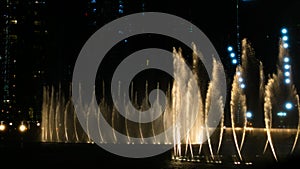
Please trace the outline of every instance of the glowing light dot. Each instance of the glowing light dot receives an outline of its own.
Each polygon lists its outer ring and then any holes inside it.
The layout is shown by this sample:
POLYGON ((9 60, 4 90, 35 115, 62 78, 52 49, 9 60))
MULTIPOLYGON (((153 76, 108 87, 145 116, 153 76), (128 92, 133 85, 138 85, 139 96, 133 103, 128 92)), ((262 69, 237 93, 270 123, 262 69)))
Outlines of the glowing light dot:
POLYGON ((230 45, 227 49, 230 53, 233 49, 230 45))
POLYGON ((230 57, 233 58, 235 57, 235 53, 230 53, 230 57))
POLYGON ((239 82, 243 82, 243 78, 240 77, 238 80, 239 82))
POLYGON ((0 131, 4 131, 5 129, 5 125, 4 124, 0 124, 0 131))
POLYGON ((289 45, 286 43, 284 43, 283 46, 284 48, 288 48, 289 45))
POLYGON ((243 90, 246 86, 245 84, 241 84, 240 86, 243 90))
POLYGON ((286 34, 288 32, 286 28, 284 28, 280 31, 284 34, 286 34))
POLYGON ((293 105, 292 103, 288 102, 285 104, 285 108, 289 110, 292 109, 293 105))
POLYGON ((232 64, 237 64, 237 60, 235 59, 233 59, 232 62, 232 64))
POLYGON ((22 123, 19 127, 19 129, 22 133, 23 132, 27 129, 25 125, 23 124, 22 123))
POLYGON ((290 76, 290 72, 285 72, 284 75, 288 77, 290 76))
POLYGON ((289 79, 285 79, 285 83, 288 84, 290 84, 291 80, 289 79))
POLYGON ((284 59, 284 62, 289 62, 291 60, 287 57, 284 57, 283 61, 284 59))
POLYGON ((288 36, 283 36, 282 39, 283 41, 287 41, 288 40, 288 36))
POLYGON ((248 111, 247 113, 246 111, 246 117, 248 118, 252 118, 253 114, 252 116, 252 112, 248 111))
POLYGON ((290 65, 286 64, 284 65, 284 69, 289 69, 290 67, 290 65))

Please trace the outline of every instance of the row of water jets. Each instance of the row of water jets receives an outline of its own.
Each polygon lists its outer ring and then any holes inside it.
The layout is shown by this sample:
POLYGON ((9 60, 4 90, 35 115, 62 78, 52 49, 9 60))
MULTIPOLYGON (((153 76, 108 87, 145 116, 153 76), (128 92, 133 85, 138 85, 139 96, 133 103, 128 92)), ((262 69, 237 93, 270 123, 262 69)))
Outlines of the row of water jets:
MULTIPOLYGON (((192 158, 196 156, 204 153, 204 146, 208 146, 206 153, 212 157, 221 153, 222 146, 224 143, 225 132, 230 131, 234 146, 235 152, 240 160, 243 160, 242 152, 244 144, 247 139, 247 131, 256 131, 255 127, 250 126, 246 115, 247 109, 247 94, 244 89, 240 86, 240 77, 246 78, 251 75, 247 72, 253 58, 253 52, 250 45, 245 38, 242 42, 242 64, 237 66, 235 74, 232 83, 230 97, 230 118, 231 126, 224 126, 224 108, 226 103, 220 90, 221 86, 220 81, 223 69, 222 68, 222 63, 213 58, 212 75, 207 87, 205 96, 204 97, 194 84, 200 81, 189 80, 196 77, 199 64, 197 58, 205 59, 193 44, 193 55, 192 74, 182 66, 185 62, 181 52, 174 49, 173 53, 174 67, 174 78, 177 79, 168 89, 165 93, 167 98, 166 107, 161 107, 158 96, 152 105, 152 113, 161 113, 160 117, 150 123, 135 123, 120 115, 115 107, 108 104, 105 98, 100 99, 99 106, 95 107, 93 103, 86 105, 81 105, 81 98, 75 101, 76 109, 85 112, 85 123, 80 123, 77 118, 73 101, 70 95, 65 96, 62 90, 49 87, 44 88, 42 115, 42 127, 41 140, 44 142, 63 142, 90 143, 97 142, 103 144, 172 144, 174 156, 179 157, 188 155, 192 158), (99 122, 102 115, 112 127, 111 132, 103 131, 102 124, 99 122), (90 121, 98 121, 95 131, 95 126, 90 127, 90 121), (97 138, 91 138, 90 132, 98 133, 97 138), (115 132, 121 132, 126 137, 119 138, 115 132), (173 126, 171 132, 164 132, 171 126, 173 126), (218 137, 211 137, 214 133, 218 137)), ((262 99, 264 118, 264 126, 263 131, 266 135, 266 140, 263 152, 270 148, 274 159, 278 160, 276 149, 273 144, 272 137, 273 130, 272 121, 275 111, 273 106, 279 103, 276 100, 281 90, 283 78, 283 74, 280 68, 280 61, 277 72, 265 80, 262 63, 258 61, 259 65, 259 99, 262 99)), ((289 85, 289 94, 293 99, 298 110, 297 116, 300 121, 300 112, 299 97, 293 84, 289 85)), ((139 111, 125 105, 129 103, 122 99, 123 95, 119 93, 117 97, 118 103, 113 104, 124 104, 126 117, 129 117, 132 112, 139 111)), ((298 120, 297 128, 292 131, 293 143, 289 152, 293 153, 297 145, 300 128, 298 120)), ((279 47, 279 61, 289 52, 282 45, 280 40, 279 47)), ((139 108, 144 109, 149 108, 147 90, 145 98, 139 108)), ((138 105, 138 101, 136 96, 131 88, 131 96, 134 105, 138 105)))

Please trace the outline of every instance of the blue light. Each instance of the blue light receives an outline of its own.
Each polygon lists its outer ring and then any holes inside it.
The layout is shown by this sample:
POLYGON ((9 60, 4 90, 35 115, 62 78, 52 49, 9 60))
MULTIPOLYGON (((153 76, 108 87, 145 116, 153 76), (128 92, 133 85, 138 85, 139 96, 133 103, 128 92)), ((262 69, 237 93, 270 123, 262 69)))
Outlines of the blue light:
POLYGON ((290 69, 290 65, 289 64, 285 64, 284 67, 284 69, 290 69))
POLYGON ((239 77, 238 80, 239 82, 243 82, 243 78, 241 77, 239 77))
POLYGON ((235 57, 235 53, 230 53, 230 57, 233 58, 235 57))
POLYGON ((96 0, 91 0, 91 3, 96 3, 96 0))
POLYGON ((288 35, 287 37, 286 35, 282 37, 283 42, 284 41, 287 41, 288 39, 288 35))
POLYGON ((286 63, 290 61, 289 57, 284 57, 284 62, 286 62, 286 63))
POLYGON ((277 116, 282 117, 284 117, 288 114, 285 112, 279 112, 278 111, 277 116))
POLYGON ((235 59, 233 59, 232 62, 232 64, 237 64, 237 60, 235 59))
POLYGON ((289 47, 288 43, 284 43, 283 46, 284 48, 288 48, 289 47))
POLYGON ((281 33, 286 34, 288 32, 286 28, 282 28, 281 31, 281 33))
POLYGON ((123 2, 122 0, 119 0, 119 6, 118 10, 119 14, 123 14, 124 12, 123 8, 124 10, 124 8, 123 4, 122 6, 123 2))
POLYGON ((291 102, 287 102, 285 105, 285 107, 287 110, 291 110, 293 106, 293 105, 291 102))
POLYGON ((246 86, 243 82, 240 86, 243 90, 246 86))
POLYGON ((234 47, 230 46, 226 49, 230 52, 234 49, 232 48, 234 47))
POLYGON ((291 76, 290 75, 290 72, 286 72, 283 74, 287 77, 291 76))
POLYGON ((286 80, 285 78, 285 83, 288 84, 290 84, 291 81, 288 77, 286 80))
POLYGON ((247 113, 246 111, 246 117, 248 118, 252 118, 253 115, 252 112, 248 111, 247 113))

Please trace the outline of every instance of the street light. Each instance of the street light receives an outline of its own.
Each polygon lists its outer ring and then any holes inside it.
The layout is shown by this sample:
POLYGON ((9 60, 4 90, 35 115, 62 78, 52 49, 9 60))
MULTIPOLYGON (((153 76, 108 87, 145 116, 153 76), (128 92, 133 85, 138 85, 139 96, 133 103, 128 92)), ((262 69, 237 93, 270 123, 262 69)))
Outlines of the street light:
POLYGON ((25 132, 27 130, 27 126, 22 122, 19 126, 19 128, 18 128, 21 133, 25 132))
POLYGON ((3 121, 1 121, 0 126, 0 130, 1 132, 6 130, 6 126, 3 121))

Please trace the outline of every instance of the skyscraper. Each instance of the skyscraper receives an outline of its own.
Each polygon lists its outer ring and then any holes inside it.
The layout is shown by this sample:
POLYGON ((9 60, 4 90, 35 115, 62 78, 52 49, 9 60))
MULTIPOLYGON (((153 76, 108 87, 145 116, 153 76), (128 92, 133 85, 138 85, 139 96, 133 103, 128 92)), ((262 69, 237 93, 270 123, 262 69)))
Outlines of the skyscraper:
POLYGON ((1 80, 0 84, 1 88, 0 93, 1 97, 0 100, 1 110, 1 114, 0 118, 4 120, 8 118, 16 111, 19 111, 16 107, 16 68, 17 42, 18 38, 17 31, 17 26, 18 24, 16 7, 19 1, 2 1, 0 8, 1 14, 0 13, 1 21, 0 25, 1 29, 0 35, 1 37, 0 61, 1 65, 1 80))
POLYGON ((0 40, 1 44, 0 51, 1 76, 0 87, 1 88, 0 93, 1 97, 0 100, 1 120, 8 121, 34 119, 40 110, 41 96, 41 88, 44 71, 44 60, 46 56, 46 49, 47 35, 46 22, 45 18, 47 10, 46 9, 46 0, 40 0, 22 1, 20 0, 8 0, 0 2, 0 15, 1 19, 0 26, 0 40))

